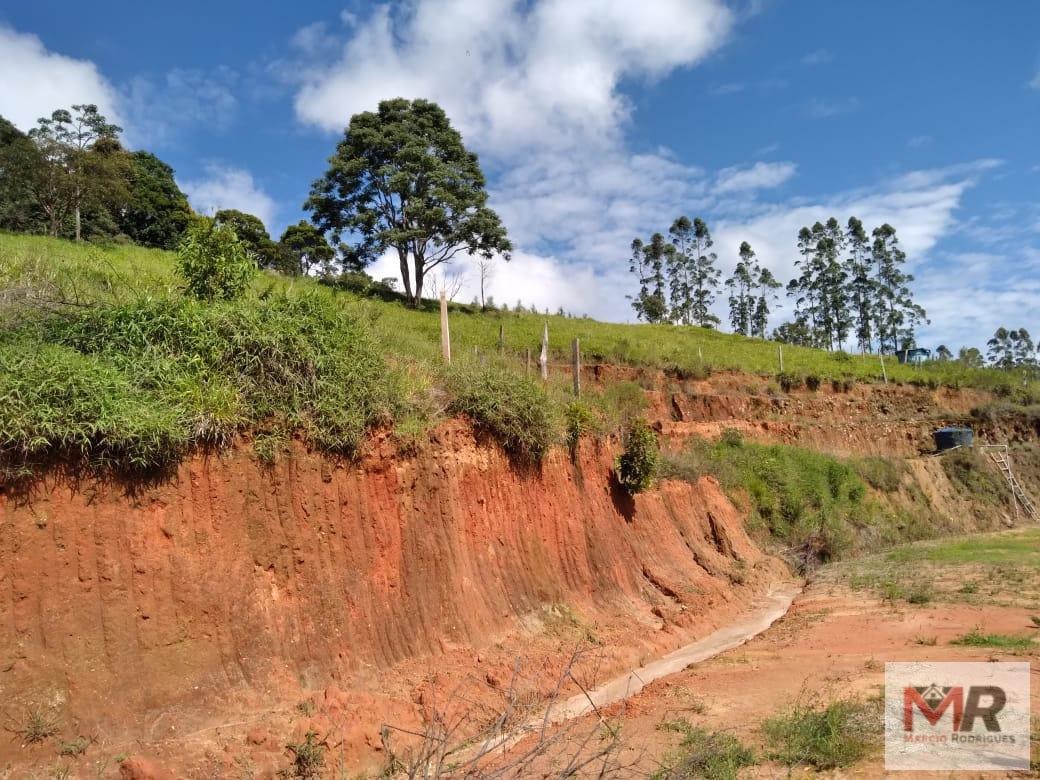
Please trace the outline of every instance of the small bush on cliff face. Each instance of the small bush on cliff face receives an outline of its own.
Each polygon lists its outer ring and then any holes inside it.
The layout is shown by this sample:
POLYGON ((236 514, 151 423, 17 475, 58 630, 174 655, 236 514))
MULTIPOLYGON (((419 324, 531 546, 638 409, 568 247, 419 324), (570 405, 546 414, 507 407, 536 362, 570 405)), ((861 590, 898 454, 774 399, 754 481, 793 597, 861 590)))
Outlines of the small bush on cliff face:
POLYGON ((618 481, 629 493, 634 494, 649 489, 656 481, 660 456, 659 444, 655 433, 645 420, 639 419, 631 423, 626 433, 624 441, 624 450, 615 461, 616 474, 618 481))
POLYGON ((287 776, 304 780, 311 780, 320 776, 325 764, 325 755, 326 747, 324 740, 320 740, 317 732, 312 730, 307 732, 302 742, 286 744, 286 749, 293 754, 293 765, 287 776))
POLYGON ((566 437, 568 448, 572 453, 576 450, 582 436, 595 429, 597 420, 593 411, 587 404, 580 400, 575 400, 568 404, 564 411, 564 415, 566 423, 566 437))
POLYGON ((556 425, 551 401, 542 387, 526 377, 516 375, 500 367, 455 366, 450 380, 455 397, 451 404, 451 411, 469 416, 477 429, 487 433, 497 440, 509 455, 520 462, 540 463, 556 439, 556 425))

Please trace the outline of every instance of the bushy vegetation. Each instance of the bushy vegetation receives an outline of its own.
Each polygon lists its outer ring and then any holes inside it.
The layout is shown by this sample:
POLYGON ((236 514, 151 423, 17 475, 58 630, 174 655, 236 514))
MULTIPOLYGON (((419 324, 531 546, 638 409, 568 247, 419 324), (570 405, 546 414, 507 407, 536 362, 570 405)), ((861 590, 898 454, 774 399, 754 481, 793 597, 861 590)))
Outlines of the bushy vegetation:
POLYGON ((99 465, 133 469, 159 468, 176 460, 188 445, 226 445, 242 428, 299 430, 322 449, 349 454, 356 451, 370 426, 390 419, 399 400, 390 373, 361 310, 336 303, 329 295, 314 291, 301 294, 274 292, 260 299, 207 303, 177 296, 62 308, 22 321, 0 340, 0 394, 6 401, 0 408, 0 457, 7 471, 32 469, 57 456, 99 465))
POLYGON ((449 374, 454 397, 450 410, 469 416, 477 429, 488 433, 500 443, 509 455, 520 462, 539 463, 557 439, 557 429, 553 405, 541 385, 523 376, 518 376, 496 366, 482 367, 460 366, 449 374))
POLYGON ((653 780, 683 780, 687 778, 703 778, 707 780, 736 780, 741 769, 755 764, 754 752, 733 735, 721 732, 711 732, 681 719, 663 724, 664 729, 681 733, 682 739, 676 751, 666 760, 666 765, 652 775, 653 780))
POLYGON ((660 449, 656 434, 644 419, 637 419, 631 422, 625 434, 623 451, 617 458, 615 464, 616 477, 620 485, 631 494, 644 491, 652 487, 657 478, 660 455, 660 449))
POLYGON ((178 270, 190 294, 202 300, 231 300, 243 294, 256 271, 257 264, 231 226, 217 222, 207 217, 195 218, 185 233, 178 248, 178 270))
POLYGON ((762 726, 771 748, 771 757, 789 766, 809 765, 819 770, 826 770, 847 767, 867 756, 880 742, 881 719, 878 702, 837 701, 820 708, 804 704, 797 705, 788 712, 769 719, 762 726))
POLYGON ((701 475, 713 475, 742 502, 750 504, 751 521, 791 547, 800 560, 808 564, 838 557, 852 545, 855 528, 882 522, 881 509, 866 499, 866 487, 851 464, 818 452, 786 445, 764 445, 744 441, 736 431, 728 431, 717 441, 698 440, 682 453, 664 458, 662 475, 694 481, 701 475))

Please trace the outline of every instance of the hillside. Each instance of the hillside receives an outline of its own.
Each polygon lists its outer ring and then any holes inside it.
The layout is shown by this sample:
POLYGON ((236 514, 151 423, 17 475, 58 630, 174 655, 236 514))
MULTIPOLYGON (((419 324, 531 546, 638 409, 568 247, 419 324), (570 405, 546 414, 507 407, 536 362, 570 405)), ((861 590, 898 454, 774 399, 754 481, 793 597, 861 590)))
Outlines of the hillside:
POLYGON ((574 682, 603 681, 727 625, 775 590, 827 563, 909 540, 1001 528, 1014 522, 1000 474, 971 453, 932 457, 931 431, 941 424, 970 421, 981 439, 1011 443, 1018 469, 1030 484, 1040 475, 1040 416, 1030 404, 1036 386, 1011 387, 1006 373, 953 366, 891 367, 887 385, 873 375, 872 359, 784 347, 785 377, 772 368, 776 345, 698 329, 664 328, 451 307, 454 363, 441 365, 437 313, 272 275, 261 277, 243 300, 205 305, 180 295, 169 253, 0 235, 0 467, 0 673, 14 739, 0 747, 0 765, 24 769, 50 766, 60 752, 81 776, 104 776, 132 752, 188 777, 273 776, 313 731, 342 771, 382 770, 391 764, 380 725, 422 728, 449 696, 463 696, 475 726, 491 721, 507 692, 536 710, 552 694, 577 647, 591 652, 572 668, 574 682), (616 464, 631 419, 645 418, 661 443, 661 459, 652 488, 632 497, 619 485, 616 464), (548 384, 524 367, 547 321, 555 360, 548 384), (568 358, 573 337, 581 338, 585 358, 582 399, 572 398, 568 358))
MULTIPOLYGON (((166 468, 194 447, 229 444, 240 433, 255 433, 269 456, 297 434, 325 452, 353 454, 371 429, 391 427, 403 442, 414 442, 451 413, 467 413, 519 457, 538 460, 552 444, 564 441, 570 379, 561 365, 544 388, 526 369, 526 350, 536 355, 543 325, 547 323, 552 361, 567 363, 573 338, 580 338, 585 365, 610 364, 664 372, 675 381, 704 378, 718 371, 735 371, 771 380, 763 391, 778 398, 798 387, 882 381, 879 358, 784 346, 784 374, 779 374, 777 344, 691 327, 607 324, 581 318, 481 311, 453 304, 451 324, 455 362, 449 370, 440 361, 438 314, 431 305, 421 310, 324 287, 313 280, 264 275, 254 283, 253 294, 237 302, 203 305, 180 294, 172 253, 122 246, 102 248, 37 237, 2 235, 0 239, 0 290, 5 329, 0 346, 6 404, 0 420, 0 464, 10 477, 30 474, 55 456, 127 470, 166 468)), ((887 362, 888 380, 930 388, 978 388, 1030 403, 1040 391, 1005 372, 937 362, 914 368, 887 362)), ((585 399, 599 432, 611 433, 632 410, 625 408, 630 389, 604 378, 585 399)))

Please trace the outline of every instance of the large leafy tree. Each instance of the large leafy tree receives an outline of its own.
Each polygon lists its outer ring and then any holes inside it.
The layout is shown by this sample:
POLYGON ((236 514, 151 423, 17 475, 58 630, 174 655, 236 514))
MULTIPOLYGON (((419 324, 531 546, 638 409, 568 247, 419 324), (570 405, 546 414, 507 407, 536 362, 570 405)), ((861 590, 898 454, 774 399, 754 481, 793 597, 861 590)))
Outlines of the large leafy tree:
POLYGON ((476 155, 465 148, 461 137, 441 108, 431 101, 398 99, 381 101, 377 111, 354 114, 324 176, 314 182, 305 208, 311 211, 314 223, 338 244, 347 233, 361 239, 346 255, 363 265, 390 248, 398 255, 405 294, 412 305, 419 305, 428 272, 463 253, 491 257, 499 253, 507 259, 512 248, 498 215, 488 207, 485 180, 476 155))
POLYGON ((173 169, 154 155, 145 151, 136 151, 129 154, 129 185, 126 201, 115 216, 120 231, 136 243, 146 246, 164 249, 176 248, 193 215, 186 197, 175 182, 173 169))
POLYGON ((845 239, 849 254, 843 264, 848 283, 848 297, 852 328, 858 346, 861 351, 866 352, 872 349, 874 335, 873 326, 875 308, 876 287, 871 275, 870 240, 860 219, 853 216, 849 218, 846 228, 845 239))
MULTIPOLYGON (((58 235, 66 218, 70 215, 74 221, 74 238, 79 241, 82 237, 82 215, 85 207, 103 205, 103 201, 113 193, 124 172, 121 168, 123 160, 116 154, 91 154, 99 143, 117 140, 122 129, 105 118, 94 104, 72 105, 72 110, 58 109, 47 118, 41 118, 29 134, 42 154, 47 170, 37 197, 47 216, 51 235, 58 235)), ((113 152, 111 145, 104 145, 98 151, 113 152)))
POLYGON ((302 220, 295 225, 290 225, 282 234, 279 243, 289 261, 288 266, 283 270, 293 275, 307 274, 313 269, 319 269, 323 272, 329 272, 335 253, 321 232, 311 224, 302 220))
POLYGON ((692 292, 690 308, 690 318, 693 323, 705 327, 713 327, 719 323, 718 317, 711 313, 710 308, 715 300, 721 275, 716 265, 717 255, 711 250, 713 243, 707 224, 699 218, 695 218, 693 224, 693 249, 692 292))

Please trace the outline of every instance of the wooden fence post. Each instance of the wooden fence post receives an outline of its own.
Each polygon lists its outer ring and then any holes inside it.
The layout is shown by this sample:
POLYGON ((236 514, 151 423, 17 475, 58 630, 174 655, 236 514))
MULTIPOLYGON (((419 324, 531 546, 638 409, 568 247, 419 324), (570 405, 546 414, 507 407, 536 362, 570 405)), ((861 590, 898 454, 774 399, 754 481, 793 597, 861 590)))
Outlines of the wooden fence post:
POLYGON ((580 341, 577 337, 572 340, 572 357, 573 387, 575 398, 580 398, 581 394, 581 378, 580 374, 581 370, 580 341))
POLYGON ((499 328, 498 341, 498 350, 500 355, 502 355, 504 351, 504 325, 500 324, 499 328))
POLYGON ((529 376, 531 368, 531 350, 532 349, 528 348, 524 351, 526 352, 525 365, 525 376, 529 376))
POLYGON ((547 382, 548 376, 548 325, 546 321, 543 327, 541 350, 539 358, 539 362, 542 380, 547 382))
POLYGON ((883 375, 884 383, 888 385, 887 371, 885 367, 884 358, 883 360, 883 355, 879 350, 879 358, 883 375))
POLYGON ((450 336, 448 320, 448 310, 447 303, 446 292, 443 288, 440 292, 440 314, 441 336, 442 355, 446 364, 451 364, 451 355, 450 336))
POLYGON ((783 374, 784 372, 783 356, 782 351, 782 345, 778 345, 779 372, 779 373, 783 374))

